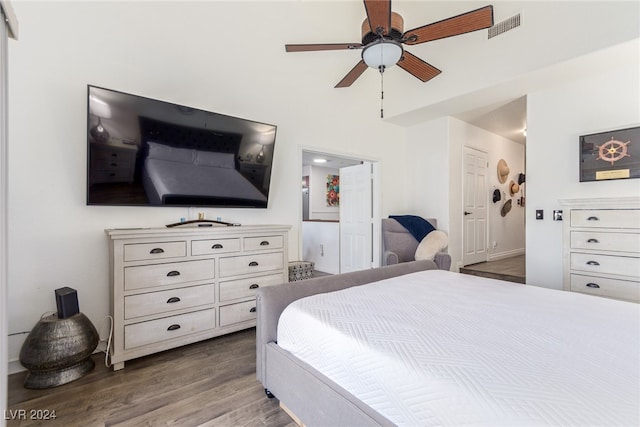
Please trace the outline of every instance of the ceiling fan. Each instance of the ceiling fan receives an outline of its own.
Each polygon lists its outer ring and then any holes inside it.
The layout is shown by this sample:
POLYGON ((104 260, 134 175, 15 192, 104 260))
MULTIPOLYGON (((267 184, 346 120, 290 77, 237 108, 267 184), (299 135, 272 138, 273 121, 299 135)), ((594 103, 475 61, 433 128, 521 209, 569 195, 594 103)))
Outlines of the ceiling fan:
POLYGON ((287 52, 321 51, 328 50, 362 49, 362 60, 334 87, 339 88, 350 87, 361 74, 369 67, 374 68, 383 73, 386 68, 396 64, 403 69, 424 82, 436 77, 442 71, 404 50, 402 45, 414 45, 488 28, 493 25, 493 7, 489 5, 475 10, 403 32, 404 21, 401 15, 391 11, 391 0, 363 0, 367 16, 362 25, 362 43, 306 44, 289 44, 285 46, 287 52))

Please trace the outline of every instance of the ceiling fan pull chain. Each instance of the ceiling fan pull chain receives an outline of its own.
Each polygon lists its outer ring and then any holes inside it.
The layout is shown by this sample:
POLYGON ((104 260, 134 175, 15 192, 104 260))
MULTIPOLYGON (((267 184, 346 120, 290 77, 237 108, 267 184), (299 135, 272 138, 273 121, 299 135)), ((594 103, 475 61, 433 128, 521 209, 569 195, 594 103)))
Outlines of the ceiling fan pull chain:
POLYGON ((384 65, 380 65, 379 68, 380 73, 381 77, 381 103, 380 118, 384 118, 383 104, 384 96, 384 87, 383 83, 384 69, 385 69, 384 65))

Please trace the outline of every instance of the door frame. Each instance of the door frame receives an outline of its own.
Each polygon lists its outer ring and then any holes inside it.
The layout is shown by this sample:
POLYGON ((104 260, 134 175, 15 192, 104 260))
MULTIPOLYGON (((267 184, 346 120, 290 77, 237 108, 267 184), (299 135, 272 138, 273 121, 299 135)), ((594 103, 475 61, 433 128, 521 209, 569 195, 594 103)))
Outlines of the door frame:
MULTIPOLYGON (((303 152, 342 158, 354 161, 364 161, 372 163, 372 210, 373 214, 372 235, 372 248, 373 258, 372 267, 380 267, 382 260, 381 220, 382 210, 382 167, 380 158, 363 156, 315 146, 298 145, 298 169, 297 177, 302 178, 303 160, 303 152)), ((297 203, 298 217, 298 247, 297 258, 302 259, 303 243, 303 233, 302 196, 301 191, 298 191, 297 203)))

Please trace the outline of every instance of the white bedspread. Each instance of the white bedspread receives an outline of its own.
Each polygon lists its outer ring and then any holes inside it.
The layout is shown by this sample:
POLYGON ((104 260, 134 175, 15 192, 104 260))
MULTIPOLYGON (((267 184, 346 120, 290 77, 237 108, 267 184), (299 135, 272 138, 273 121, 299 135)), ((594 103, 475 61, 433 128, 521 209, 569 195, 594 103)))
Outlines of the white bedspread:
POLYGON ((580 425, 615 426, 640 424, 640 306, 636 304, 436 270, 430 270, 331 293, 314 295, 294 302, 283 312, 278 325, 278 345, 320 371, 398 425, 580 425))

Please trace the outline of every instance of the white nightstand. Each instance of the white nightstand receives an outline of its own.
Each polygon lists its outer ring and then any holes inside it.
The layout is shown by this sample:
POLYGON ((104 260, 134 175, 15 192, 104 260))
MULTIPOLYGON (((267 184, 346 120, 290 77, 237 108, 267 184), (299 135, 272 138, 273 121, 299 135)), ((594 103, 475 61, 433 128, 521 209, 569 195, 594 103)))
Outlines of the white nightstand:
POLYGON ((138 149, 138 145, 126 144, 121 140, 112 138, 108 142, 104 143, 92 141, 90 144, 90 184, 118 182, 133 182, 138 149))

